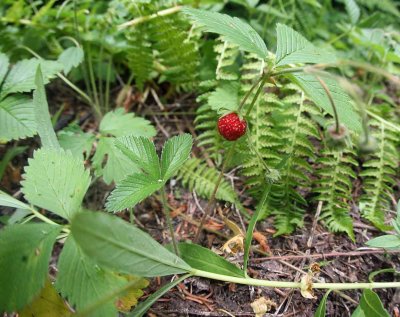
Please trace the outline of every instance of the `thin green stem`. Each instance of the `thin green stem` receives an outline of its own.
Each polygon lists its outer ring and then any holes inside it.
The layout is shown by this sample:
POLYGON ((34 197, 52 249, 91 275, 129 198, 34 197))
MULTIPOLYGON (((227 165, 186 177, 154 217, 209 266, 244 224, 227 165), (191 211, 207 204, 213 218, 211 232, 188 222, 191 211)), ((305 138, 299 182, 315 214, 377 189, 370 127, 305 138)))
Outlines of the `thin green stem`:
POLYGON ((200 236, 204 226, 206 218, 207 218, 210 212, 211 208, 215 201, 217 191, 221 182, 226 168, 230 160, 234 153, 237 143, 235 142, 231 147, 228 152, 225 160, 221 168, 217 181, 216 181, 214 189, 208 202, 198 228, 197 231, 194 241, 197 243, 199 242, 200 236))
POLYGON ((33 208, 30 208, 30 210, 36 218, 37 218, 49 224, 55 225, 59 225, 58 224, 50 219, 43 215, 33 208))
POLYGON ((261 92, 266 82, 269 78, 269 77, 268 73, 261 78, 261 82, 257 90, 255 95, 252 100, 246 112, 245 117, 248 117, 250 113, 253 108, 253 107, 261 92))
POLYGON ((96 85, 96 82, 93 69, 93 62, 92 57, 91 48, 89 45, 88 50, 88 61, 89 77, 90 83, 93 91, 94 103, 93 105, 95 109, 96 113, 99 117, 98 119, 101 119, 102 115, 102 112, 101 112, 98 93, 96 85))
POLYGON ((242 100, 238 108, 238 112, 240 113, 246 102, 249 97, 253 91, 262 80, 263 82, 264 76, 261 76, 252 86, 249 90, 245 95, 242 100))
POLYGON ((265 186, 262 196, 262 197, 257 206, 256 210, 252 216, 252 217, 249 223, 246 233, 245 242, 244 253, 244 257, 243 270, 246 276, 247 276, 247 270, 251 243, 253 236, 254 230, 262 210, 266 202, 271 189, 272 185, 273 184, 269 183, 265 186))
POLYGON ((111 74, 112 60, 112 56, 110 56, 107 68, 106 82, 105 99, 105 111, 108 112, 109 110, 110 92, 110 80, 111 74))
POLYGON ((136 25, 145 22, 149 20, 154 19, 160 16, 164 16, 176 13, 182 9, 182 6, 175 6, 170 8, 162 10, 148 16, 144 16, 136 18, 132 20, 119 25, 117 29, 122 29, 127 27, 136 25))
POLYGON ((165 187, 163 186, 161 190, 161 194, 163 210, 166 218, 167 224, 168 225, 172 241, 175 254, 178 256, 179 256, 179 250, 178 248, 174 230, 170 214, 170 210, 169 206, 167 202, 165 187))
MULTIPOLYGON (((302 287, 302 283, 298 282, 274 281, 256 279, 245 277, 242 278, 213 273, 205 271, 195 269, 190 272, 195 276, 233 283, 247 285, 268 287, 277 288, 296 288, 300 289, 302 287)), ((374 282, 370 283, 313 283, 312 286, 313 289, 323 289, 340 290, 361 289, 384 288, 400 288, 400 282, 374 282)))

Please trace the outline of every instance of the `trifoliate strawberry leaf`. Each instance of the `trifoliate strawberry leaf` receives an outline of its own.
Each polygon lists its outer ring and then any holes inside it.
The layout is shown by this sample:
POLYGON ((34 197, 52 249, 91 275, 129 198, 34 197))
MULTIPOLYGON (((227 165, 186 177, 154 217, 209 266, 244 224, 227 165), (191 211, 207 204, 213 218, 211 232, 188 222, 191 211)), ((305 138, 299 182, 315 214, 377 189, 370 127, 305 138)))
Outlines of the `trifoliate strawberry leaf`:
POLYGON ((117 148, 146 173, 156 180, 160 179, 161 175, 159 159, 156 150, 154 143, 147 138, 143 137, 126 136, 117 139, 115 144, 117 148))
POLYGON ((134 207, 138 203, 152 194, 159 189, 164 186, 164 182, 161 180, 157 180, 151 179, 148 175, 137 173, 129 176, 119 183, 118 182, 117 186, 108 198, 106 205, 107 210, 115 212, 123 210, 127 208, 134 207))
POLYGON ((29 98, 25 96, 17 94, 18 95, 9 96, 0 101, 0 140, 7 141, 14 139, 20 139, 36 135, 37 127, 35 120, 33 101, 29 98))
POLYGON ((152 137, 156 135, 156 131, 149 121, 145 119, 140 117, 136 117, 134 113, 125 113, 123 108, 119 108, 114 111, 107 113, 102 120, 100 124, 99 130, 102 135, 111 135, 117 137, 129 135, 148 137, 152 137))
POLYGON ((96 152, 92 159, 92 163, 95 170, 96 176, 102 176, 105 183, 109 184, 114 181, 118 182, 124 179, 128 175, 139 172, 140 171, 136 164, 122 153, 115 145, 115 138, 111 137, 100 137, 97 145, 96 152))
POLYGON ((193 142, 191 134, 183 134, 171 138, 165 143, 162 150, 161 159, 161 174, 164 181, 166 181, 173 176, 189 157, 191 150, 193 142))
POLYGON ((56 74, 62 70, 62 65, 55 61, 41 60, 34 58, 27 60, 23 60, 19 62, 13 67, 11 69, 6 77, 4 82, 1 88, 0 95, 0 99, 4 98, 8 94, 19 92, 29 92, 36 88, 35 81, 36 70, 39 64, 43 75, 44 84, 47 84, 51 78, 54 78, 56 74))
POLYGON ((258 33, 248 24, 238 18, 224 14, 196 9, 190 8, 184 8, 183 12, 188 15, 193 21, 202 26, 203 26, 206 31, 220 34, 226 40, 237 45, 242 49, 248 52, 253 53, 262 59, 266 59, 268 52, 265 43, 258 33))
POLYGON ((29 202, 35 205, 53 212, 62 217, 68 219, 81 210, 81 204, 84 196, 90 184, 90 178, 89 171, 85 169, 82 161, 75 157, 69 152, 63 150, 45 149, 40 149, 34 152, 34 157, 29 160, 29 164, 25 169, 24 181, 22 181, 22 191, 29 202))
POLYGON ((0 312, 10 312, 22 309, 27 304, 37 295, 44 286, 48 273, 48 265, 53 245, 61 228, 60 226, 41 223, 27 224, 6 226, 0 233, 0 312))
POLYGON ((73 46, 75 47, 70 47, 66 49, 62 52, 58 58, 58 62, 63 65, 63 71, 66 76, 69 73, 72 68, 79 66, 79 64, 83 62, 84 57, 84 53, 82 49, 82 48, 73 46))
POLYGON ((68 150, 76 157, 80 158, 81 160, 86 159, 90 156, 91 149, 95 140, 95 136, 92 134, 83 132, 79 126, 75 122, 59 132, 58 133, 58 139, 60 144, 63 149, 68 150))
POLYGON ((329 63, 335 61, 336 59, 334 55, 321 49, 316 47, 300 34, 284 24, 277 23, 277 37, 276 66, 281 66, 293 63, 329 63))
MULTIPOLYGON (((325 83, 330 92, 336 107, 338 113, 339 121, 349 129, 357 133, 361 132, 361 120, 360 116, 355 109, 354 105, 349 96, 336 80, 327 76, 320 76, 325 83)), ((289 78, 299 86, 312 101, 318 106, 328 113, 333 116, 334 112, 326 92, 321 84, 314 75, 302 73, 290 74, 289 78)))

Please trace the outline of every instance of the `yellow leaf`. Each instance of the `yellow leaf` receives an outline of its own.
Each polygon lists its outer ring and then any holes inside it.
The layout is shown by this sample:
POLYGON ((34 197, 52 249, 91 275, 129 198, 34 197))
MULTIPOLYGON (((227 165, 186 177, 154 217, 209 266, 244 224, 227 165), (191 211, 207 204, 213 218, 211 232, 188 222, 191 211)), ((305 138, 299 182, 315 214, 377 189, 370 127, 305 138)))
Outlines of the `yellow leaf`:
POLYGON ((55 316, 60 317, 64 317, 71 316, 72 312, 70 311, 65 303, 53 286, 49 280, 47 280, 44 287, 41 292, 39 296, 29 305, 24 308, 19 314, 20 317, 53 317, 55 316))
POLYGON ((244 250, 244 238, 243 234, 239 234, 228 240, 222 247, 223 252, 227 253, 228 254, 235 254, 244 250))
POLYGON ((115 304, 118 310, 122 312, 129 312, 133 306, 134 307, 137 304, 138 300, 142 295, 143 297, 143 293, 142 289, 148 286, 149 282, 146 279, 133 276, 124 276, 128 281, 132 281, 136 278, 138 280, 138 284, 135 285, 140 285, 126 291, 124 295, 120 297, 116 300, 115 304))
POLYGON ((250 304, 255 314, 255 317, 263 317, 265 313, 270 311, 272 308, 273 307, 277 308, 277 304, 273 301, 264 297, 260 297, 252 303, 250 304))
POLYGON ((301 290, 300 288, 301 294, 304 298, 311 299, 315 298, 312 286, 313 286, 312 281, 312 273, 308 273, 303 276, 301 280, 301 290))

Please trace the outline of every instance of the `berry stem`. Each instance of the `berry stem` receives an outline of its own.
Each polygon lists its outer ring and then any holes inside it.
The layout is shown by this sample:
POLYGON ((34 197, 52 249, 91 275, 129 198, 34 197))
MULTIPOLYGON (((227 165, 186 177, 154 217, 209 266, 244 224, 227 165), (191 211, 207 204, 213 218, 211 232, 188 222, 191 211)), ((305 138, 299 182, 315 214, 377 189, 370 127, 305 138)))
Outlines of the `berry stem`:
MULTIPOLYGON (((246 112, 245 117, 248 117, 253 107, 261 92, 263 88, 269 77, 267 72, 261 79, 261 82, 251 103, 250 103, 249 107, 246 112)), ((240 112, 240 109, 239 110, 240 112)))
MULTIPOLYGON (((215 201, 217 191, 221 182, 226 168, 230 160, 234 153, 235 148, 237 143, 235 142, 229 150, 223 164, 219 175, 213 191, 205 209, 194 240, 195 244, 199 242, 200 236, 204 226, 205 221, 208 216, 210 212, 211 208, 215 201)), ((256 83, 250 88, 243 98, 238 108, 238 112, 239 114, 254 89, 258 86, 258 88, 250 104, 249 108, 246 113, 246 116, 248 116, 263 88, 265 84, 269 77, 268 72, 258 79, 256 83)))
POLYGON ((194 242, 197 243, 199 242, 200 236, 204 226, 206 218, 207 218, 210 212, 211 206, 214 204, 216 196, 218 189, 223 177, 226 168, 230 160, 233 155, 237 143, 235 142, 231 147, 228 152, 223 164, 221 170, 210 198, 205 209, 195 236, 194 242))

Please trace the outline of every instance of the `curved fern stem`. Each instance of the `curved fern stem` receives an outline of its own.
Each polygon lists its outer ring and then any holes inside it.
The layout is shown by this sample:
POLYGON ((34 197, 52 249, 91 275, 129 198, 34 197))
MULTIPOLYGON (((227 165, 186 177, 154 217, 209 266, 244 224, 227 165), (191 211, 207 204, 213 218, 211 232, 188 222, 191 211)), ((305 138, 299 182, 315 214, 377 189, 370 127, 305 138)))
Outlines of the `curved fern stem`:
POLYGON ((339 134, 340 126, 339 118, 336 106, 331 93, 325 82, 318 76, 315 76, 316 78, 320 83, 326 93, 327 96, 329 100, 334 114, 335 126, 335 133, 338 134, 339 134))

